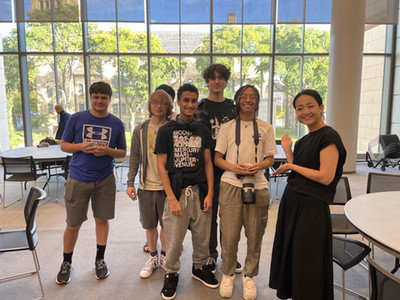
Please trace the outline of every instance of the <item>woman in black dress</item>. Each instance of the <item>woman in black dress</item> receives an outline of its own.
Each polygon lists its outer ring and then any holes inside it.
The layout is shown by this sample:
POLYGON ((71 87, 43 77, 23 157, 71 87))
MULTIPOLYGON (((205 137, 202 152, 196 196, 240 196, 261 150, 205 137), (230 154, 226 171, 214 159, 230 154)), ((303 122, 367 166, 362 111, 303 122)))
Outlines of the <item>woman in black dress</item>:
POLYGON ((344 164, 346 157, 346 152, 339 135, 335 130, 325 124, 322 117, 324 108, 320 95, 315 90, 304 90, 295 97, 293 101, 298 121, 308 127, 309 133, 295 143, 294 152, 292 152, 292 140, 287 134, 282 137, 281 144, 285 152, 288 162, 277 169, 273 174, 279 174, 291 171, 285 191, 280 203, 271 262, 270 279, 269 286, 277 291, 277 296, 282 299, 291 298, 295 300, 333 300, 332 232, 329 205, 333 200, 337 184, 342 174, 344 164))

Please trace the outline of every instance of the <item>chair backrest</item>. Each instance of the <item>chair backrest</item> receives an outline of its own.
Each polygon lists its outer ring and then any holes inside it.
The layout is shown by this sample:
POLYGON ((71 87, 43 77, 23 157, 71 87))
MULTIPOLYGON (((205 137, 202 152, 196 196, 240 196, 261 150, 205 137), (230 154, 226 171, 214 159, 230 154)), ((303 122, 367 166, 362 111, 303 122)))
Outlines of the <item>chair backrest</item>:
POLYGON ((377 173, 371 172, 368 175, 367 185, 367 189, 366 193, 384 192, 387 191, 400 191, 400 174, 381 173, 377 173))
POLYGON ((343 270, 347 270, 356 265, 364 259, 370 252, 371 248, 360 241, 338 236, 333 236, 333 261, 339 265, 343 270))
POLYGON ((7 157, 2 157, 2 161, 4 176, 4 180, 6 180, 7 176, 10 175, 25 175, 27 176, 32 175, 35 179, 36 177, 36 166, 32 156, 28 156, 24 157, 17 157, 13 158, 7 157))
POLYGON ((345 205, 347 201, 351 199, 352 198, 349 181, 347 176, 342 176, 338 182, 338 183, 336 187, 336 192, 332 204, 339 205, 345 205))
POLYGON ((371 291, 370 300, 398 300, 400 296, 400 278, 396 276, 385 270, 380 266, 372 259, 368 256, 367 260, 369 264, 369 271, 371 282, 371 291))
POLYGON ((379 136, 379 142, 382 147, 383 150, 385 150, 387 146, 393 143, 399 143, 400 141, 398 136, 396 135, 398 134, 384 134, 379 136))
POLYGON ((35 186, 31 188, 28 196, 26 202, 24 209, 24 215, 26 223, 26 234, 30 250, 35 249, 38 239, 36 233, 36 228, 35 217, 37 208, 39 201, 44 199, 46 196, 46 192, 35 186))

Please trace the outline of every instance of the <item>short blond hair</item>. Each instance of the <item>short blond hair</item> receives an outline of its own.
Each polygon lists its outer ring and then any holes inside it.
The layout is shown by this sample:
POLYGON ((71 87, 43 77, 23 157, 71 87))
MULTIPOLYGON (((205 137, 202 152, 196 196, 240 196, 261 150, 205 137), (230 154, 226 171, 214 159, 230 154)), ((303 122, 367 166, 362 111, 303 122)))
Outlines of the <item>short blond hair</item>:
POLYGON ((151 101, 156 97, 160 97, 163 103, 167 104, 168 105, 166 117, 168 121, 170 119, 172 115, 173 105, 173 101, 171 97, 168 93, 163 90, 156 90, 151 94, 149 98, 147 107, 149 112, 149 116, 150 118, 152 117, 151 108, 151 101))

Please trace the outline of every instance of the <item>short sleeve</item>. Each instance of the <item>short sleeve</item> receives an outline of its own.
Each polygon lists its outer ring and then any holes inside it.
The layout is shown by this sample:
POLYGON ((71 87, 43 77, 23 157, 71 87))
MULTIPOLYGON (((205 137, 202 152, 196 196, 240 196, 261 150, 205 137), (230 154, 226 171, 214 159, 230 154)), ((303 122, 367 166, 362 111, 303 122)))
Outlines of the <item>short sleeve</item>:
POLYGON ((220 130, 218 134, 215 150, 216 151, 221 153, 225 155, 227 151, 227 130, 229 122, 221 125, 220 130))

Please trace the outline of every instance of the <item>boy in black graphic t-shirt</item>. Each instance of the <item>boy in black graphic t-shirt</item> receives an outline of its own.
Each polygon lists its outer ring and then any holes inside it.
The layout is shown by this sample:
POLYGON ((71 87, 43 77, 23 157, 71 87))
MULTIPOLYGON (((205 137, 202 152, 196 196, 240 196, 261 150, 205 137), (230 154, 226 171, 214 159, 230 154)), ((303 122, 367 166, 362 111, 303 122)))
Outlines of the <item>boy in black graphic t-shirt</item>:
POLYGON ((164 299, 174 299, 179 276, 180 263, 179 259, 182 249, 182 244, 189 225, 191 229, 193 248, 193 256, 192 277, 200 281, 206 286, 212 288, 218 288, 218 283, 209 265, 209 244, 213 191, 213 168, 210 151, 211 143, 211 135, 205 126, 194 120, 194 116, 198 103, 198 91, 196 87, 190 84, 185 84, 178 91, 178 104, 180 108, 180 114, 176 121, 170 121, 159 129, 156 142, 155 151, 159 175, 167 196, 166 202, 164 206, 163 219, 165 234, 167 258, 165 268, 167 272, 161 294, 164 299))

